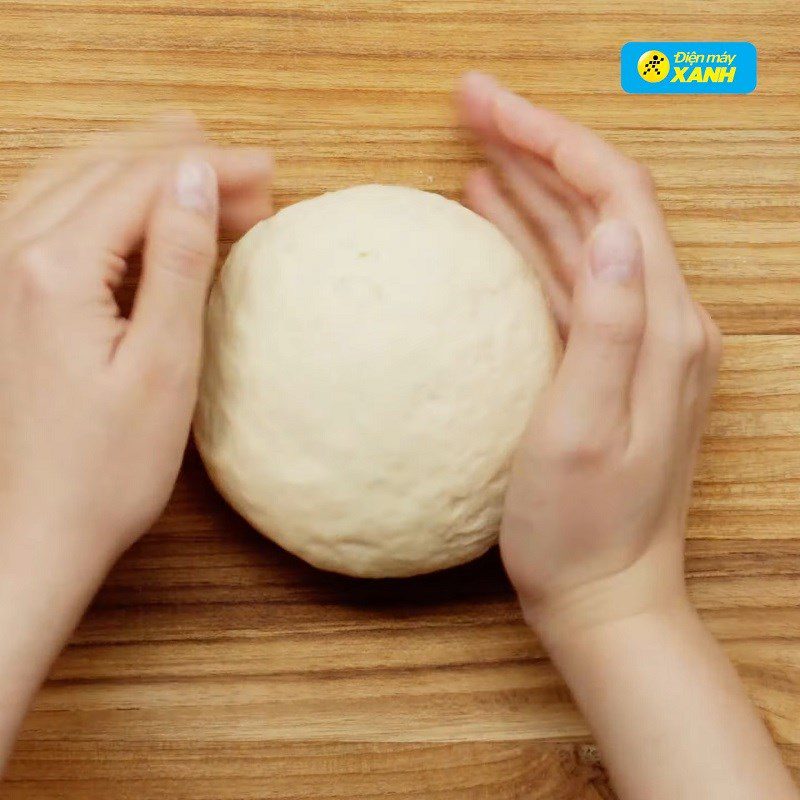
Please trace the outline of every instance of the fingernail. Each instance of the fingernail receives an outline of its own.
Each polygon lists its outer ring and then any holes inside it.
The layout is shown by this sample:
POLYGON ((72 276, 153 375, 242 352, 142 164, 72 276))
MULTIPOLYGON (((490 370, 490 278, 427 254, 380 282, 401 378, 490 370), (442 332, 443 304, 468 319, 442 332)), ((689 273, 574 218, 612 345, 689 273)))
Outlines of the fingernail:
POLYGON ((180 206, 187 209, 210 215, 216 211, 218 203, 218 187, 217 176, 211 165, 201 158, 189 156, 183 159, 178 166, 175 182, 175 195, 180 206))
POLYGON ((620 220, 610 220, 601 223, 596 227, 591 238, 589 260, 591 272, 598 279, 611 282, 624 283, 634 278, 640 269, 641 259, 641 243, 639 235, 633 226, 620 220))

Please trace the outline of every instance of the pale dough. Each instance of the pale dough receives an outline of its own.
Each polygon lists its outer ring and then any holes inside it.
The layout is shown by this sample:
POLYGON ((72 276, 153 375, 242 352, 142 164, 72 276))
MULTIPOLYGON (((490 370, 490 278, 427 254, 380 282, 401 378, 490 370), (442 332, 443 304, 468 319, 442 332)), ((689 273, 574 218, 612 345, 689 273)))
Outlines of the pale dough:
POLYGON ((454 201, 406 187, 370 185, 338 191, 293 205, 255 227, 234 247, 211 293, 206 324, 204 366, 195 425, 196 441, 211 478, 225 497, 252 525, 291 552, 323 569, 364 577, 408 576, 454 566, 483 554, 496 540, 510 461, 538 395, 551 379, 559 353, 558 336, 534 272, 494 226, 454 201))

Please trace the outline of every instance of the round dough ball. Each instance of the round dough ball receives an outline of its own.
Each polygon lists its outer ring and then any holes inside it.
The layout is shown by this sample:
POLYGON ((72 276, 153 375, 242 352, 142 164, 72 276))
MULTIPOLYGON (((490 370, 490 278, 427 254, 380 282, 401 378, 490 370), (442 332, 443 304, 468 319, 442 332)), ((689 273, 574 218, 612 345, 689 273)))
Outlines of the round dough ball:
POLYGON ((318 568, 364 577, 411 576, 457 565, 483 554, 496 541, 510 461, 536 399, 551 378, 560 352, 555 327, 534 272, 492 224, 459 204, 437 195, 405 187, 372 185, 338 191, 293 205, 254 227, 236 244, 210 294, 205 337, 205 360, 195 424, 196 441, 211 478, 228 501, 257 529, 318 568))

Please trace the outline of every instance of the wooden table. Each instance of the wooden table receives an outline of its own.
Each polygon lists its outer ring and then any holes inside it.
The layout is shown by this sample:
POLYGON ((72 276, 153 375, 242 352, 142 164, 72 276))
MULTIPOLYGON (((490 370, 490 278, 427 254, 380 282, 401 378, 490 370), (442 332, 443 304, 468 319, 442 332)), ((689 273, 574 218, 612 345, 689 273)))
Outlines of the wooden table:
MULTIPOLYGON (((220 141, 268 145, 278 154, 278 204, 363 181, 401 182, 454 195, 477 155, 455 127, 449 92, 458 73, 476 66, 496 73, 514 87, 592 126, 653 168, 691 286, 726 332, 727 352, 691 513, 687 566, 692 596, 710 627, 724 642, 790 763, 800 769, 800 368, 800 132, 800 15, 784 0, 682 0, 649 4, 625 0, 246 0, 4 0, 0 8, 0 182, 7 186, 37 155, 169 105, 191 107, 220 141), (760 88, 752 97, 626 97, 619 88, 618 47, 627 40, 751 39, 761 51, 760 88)), ((257 536, 220 501, 191 452, 165 518, 117 567, 35 703, 1 793, 4 798, 227 800, 321 798, 545 798, 582 800, 613 797, 581 719, 538 644, 522 624, 496 555, 449 573, 405 582, 363 583, 319 574, 257 536)))

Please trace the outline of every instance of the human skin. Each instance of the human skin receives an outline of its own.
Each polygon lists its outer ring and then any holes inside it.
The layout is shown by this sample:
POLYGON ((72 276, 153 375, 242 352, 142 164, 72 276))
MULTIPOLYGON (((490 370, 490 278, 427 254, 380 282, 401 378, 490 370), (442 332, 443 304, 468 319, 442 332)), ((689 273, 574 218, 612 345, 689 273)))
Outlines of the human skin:
POLYGON ((518 452, 507 497, 500 544, 504 564, 517 591, 525 619, 538 634, 588 719, 621 800, 796 800, 797 791, 764 725, 750 702, 732 666, 687 600, 683 569, 685 525, 694 467, 721 352, 721 335, 705 311, 690 298, 648 172, 588 130, 511 93, 486 75, 470 74, 462 82, 459 105, 463 121, 484 148, 491 168, 474 171, 466 184, 466 204, 496 223, 533 263, 548 265, 541 274, 565 340, 565 356, 551 389, 536 408, 518 452))
POLYGON ((187 440, 198 381, 203 309, 217 251, 218 220, 229 235, 238 236, 271 211, 269 155, 261 151, 215 147, 207 143, 191 116, 167 117, 143 128, 96 141, 90 147, 55 158, 35 171, 14 189, 0 211, 0 437, 0 715, 0 763, 4 762, 34 692, 113 562, 156 520, 171 493, 187 440), (125 270, 127 256, 142 247, 143 272, 130 319, 121 318, 113 294, 125 270))
MULTIPOLYGON (((505 189, 485 169, 470 177, 467 202, 498 224, 526 255, 541 247, 553 267, 542 275, 568 344, 553 390, 535 412, 515 465, 501 538, 502 554, 528 622, 538 631, 591 722, 623 800, 795 798, 790 780, 729 664, 698 621, 685 599, 681 562, 684 521, 694 460, 718 356, 719 335, 707 316, 689 300, 649 182, 642 170, 582 129, 510 95, 484 76, 470 76, 459 99, 464 120, 484 144, 505 189)), ((203 306, 215 258, 218 220, 235 236, 270 213, 268 157, 209 146, 191 119, 177 119, 100 143, 47 164, 17 188, 0 212, 0 436, 0 759, 5 760, 25 711, 51 663, 114 561, 157 518, 170 494, 185 446, 197 388, 203 306), (127 256, 144 242, 144 271, 131 317, 120 318, 111 291, 121 278, 127 256)))

